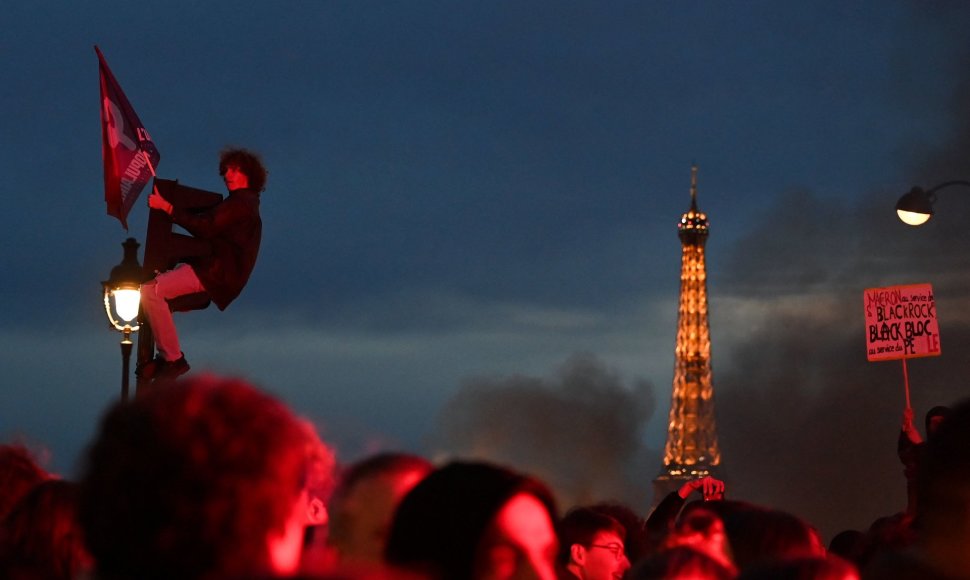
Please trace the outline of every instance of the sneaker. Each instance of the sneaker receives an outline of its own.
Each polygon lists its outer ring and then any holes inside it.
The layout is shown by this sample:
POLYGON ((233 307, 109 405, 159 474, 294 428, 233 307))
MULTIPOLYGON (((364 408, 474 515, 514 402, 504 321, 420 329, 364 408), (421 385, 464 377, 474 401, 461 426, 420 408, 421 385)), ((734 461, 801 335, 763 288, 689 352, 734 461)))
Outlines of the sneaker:
POLYGON ((174 361, 163 361, 161 367, 155 375, 153 380, 157 381, 162 380, 173 380, 186 373, 190 370, 190 366, 187 362, 183 353, 180 358, 174 361))
POLYGON ((147 380, 153 380, 163 367, 164 367, 166 363, 165 359, 158 353, 153 359, 145 363, 136 365, 135 374, 139 378, 147 380))

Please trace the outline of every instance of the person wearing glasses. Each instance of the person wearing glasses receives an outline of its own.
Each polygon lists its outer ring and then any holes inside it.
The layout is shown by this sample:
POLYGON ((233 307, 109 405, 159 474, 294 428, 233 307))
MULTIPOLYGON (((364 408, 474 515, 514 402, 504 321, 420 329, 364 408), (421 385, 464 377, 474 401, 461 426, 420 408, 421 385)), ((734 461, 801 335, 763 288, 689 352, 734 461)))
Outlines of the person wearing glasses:
POLYGON ((560 578, 567 580, 620 580, 630 567, 624 548, 626 532, 622 524, 614 518, 587 507, 577 507, 569 511, 560 522, 557 529, 560 545, 558 560, 560 578))

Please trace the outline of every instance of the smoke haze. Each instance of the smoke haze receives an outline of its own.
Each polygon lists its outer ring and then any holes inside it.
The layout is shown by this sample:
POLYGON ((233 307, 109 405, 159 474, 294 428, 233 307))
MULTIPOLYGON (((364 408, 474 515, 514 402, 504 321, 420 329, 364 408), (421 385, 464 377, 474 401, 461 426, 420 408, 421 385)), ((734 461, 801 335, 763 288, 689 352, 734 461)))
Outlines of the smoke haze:
POLYGON ((659 454, 642 443, 642 429, 656 410, 652 386, 641 380, 627 386, 597 358, 588 354, 576 354, 569 358, 552 378, 520 376, 469 379, 442 411, 434 441, 439 455, 495 461, 540 477, 552 486, 563 507, 613 498, 644 510, 650 493, 650 480, 657 474, 659 454))

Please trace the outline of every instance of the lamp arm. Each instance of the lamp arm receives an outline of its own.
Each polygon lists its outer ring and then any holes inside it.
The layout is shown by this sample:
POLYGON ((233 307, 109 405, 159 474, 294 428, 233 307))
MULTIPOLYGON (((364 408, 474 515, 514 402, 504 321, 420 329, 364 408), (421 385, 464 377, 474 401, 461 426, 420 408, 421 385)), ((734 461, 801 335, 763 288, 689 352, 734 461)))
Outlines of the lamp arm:
POLYGON ((944 188, 955 185, 962 185, 970 187, 970 181, 962 180, 952 180, 940 184, 926 191, 926 193, 930 200, 933 201, 935 197, 935 192, 944 188))
POLYGON ((110 302, 110 295, 106 290, 104 293, 104 301, 105 311, 109 321, 110 326, 111 326, 117 330, 122 330, 118 323, 115 319, 111 311, 110 302))

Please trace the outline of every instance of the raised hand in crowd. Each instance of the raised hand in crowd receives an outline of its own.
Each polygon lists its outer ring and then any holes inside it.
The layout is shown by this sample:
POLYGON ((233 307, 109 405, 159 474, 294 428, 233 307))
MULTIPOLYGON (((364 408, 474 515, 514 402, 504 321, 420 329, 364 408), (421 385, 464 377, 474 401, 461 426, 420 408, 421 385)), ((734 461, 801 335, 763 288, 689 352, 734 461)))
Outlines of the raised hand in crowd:
POLYGON ((912 444, 920 444, 923 440, 919 432, 916 428, 913 421, 914 416, 914 412, 913 408, 908 406, 903 410, 901 429, 912 444))
POLYGON ((702 478, 691 480, 683 484, 677 492, 680 497, 686 500, 692 492, 700 490, 705 501, 720 500, 724 498, 725 486, 724 482, 709 476, 702 478))

